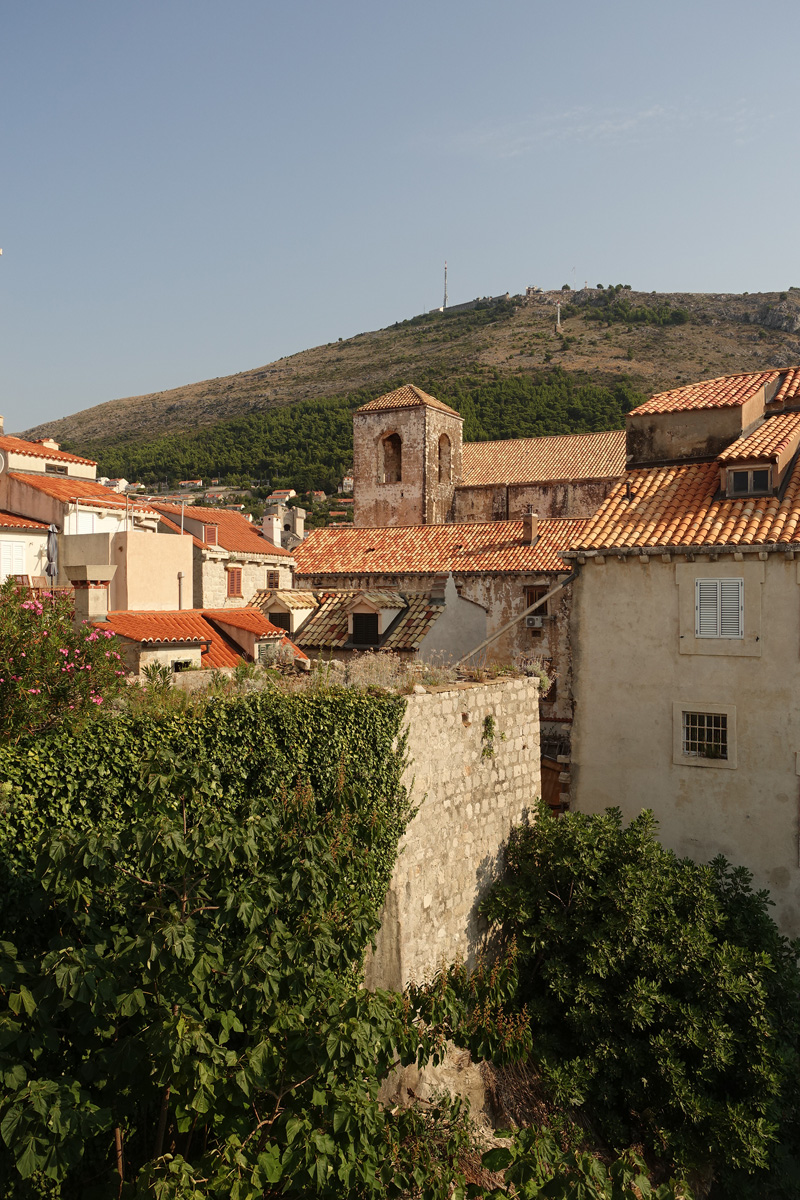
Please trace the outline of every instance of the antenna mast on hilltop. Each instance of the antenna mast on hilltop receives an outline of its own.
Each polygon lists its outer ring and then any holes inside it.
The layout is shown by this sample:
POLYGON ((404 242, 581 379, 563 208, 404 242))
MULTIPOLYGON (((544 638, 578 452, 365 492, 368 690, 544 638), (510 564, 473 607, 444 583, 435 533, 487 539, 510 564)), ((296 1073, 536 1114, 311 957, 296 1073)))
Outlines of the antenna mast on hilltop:
POLYGON ((446 310, 448 301, 447 284, 447 262, 445 259, 444 268, 444 291, 443 310, 446 310))

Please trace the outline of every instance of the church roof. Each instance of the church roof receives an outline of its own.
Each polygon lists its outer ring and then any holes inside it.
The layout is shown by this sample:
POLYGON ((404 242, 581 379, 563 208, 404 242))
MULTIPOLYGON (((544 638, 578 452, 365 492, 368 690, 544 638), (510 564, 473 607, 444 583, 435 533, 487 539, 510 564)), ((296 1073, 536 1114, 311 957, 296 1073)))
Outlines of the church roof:
POLYGON ((535 438, 524 438, 490 442, 464 443, 462 454, 462 486, 548 482, 562 480, 618 478, 624 473, 626 462, 626 437, 624 429, 596 433, 546 436, 535 438))
POLYGON ((460 414, 453 409, 416 386, 409 384, 369 401, 356 410, 358 413, 421 407, 430 407, 460 418, 460 414))

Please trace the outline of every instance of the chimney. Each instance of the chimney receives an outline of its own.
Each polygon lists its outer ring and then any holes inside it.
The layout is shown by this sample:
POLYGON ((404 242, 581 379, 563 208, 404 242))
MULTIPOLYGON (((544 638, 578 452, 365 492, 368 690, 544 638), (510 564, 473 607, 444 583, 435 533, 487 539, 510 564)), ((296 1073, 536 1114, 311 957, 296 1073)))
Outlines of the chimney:
POLYGON ((4 418, 1 414, 0 417, 0 434, 1 436, 4 432, 4 418))
POLYGON ((539 517, 537 512, 530 511, 523 514, 523 539, 524 543, 531 546, 535 545, 538 540, 538 527, 539 517))
POLYGON ((281 536, 282 532, 280 516, 279 512, 275 508, 271 508, 265 512, 262 521, 262 534, 271 544, 277 547, 281 547, 281 536))
POLYGON ((74 589, 74 597, 75 605, 74 622, 77 627, 85 621, 92 621, 104 619, 109 611, 108 596, 109 585, 116 571, 116 565, 98 564, 94 565, 68 566, 63 568, 74 589))
POLYGON ((298 539, 303 540, 305 536, 304 529, 304 524, 306 516, 306 510, 299 507, 293 507, 289 510, 291 525, 291 531, 298 539))

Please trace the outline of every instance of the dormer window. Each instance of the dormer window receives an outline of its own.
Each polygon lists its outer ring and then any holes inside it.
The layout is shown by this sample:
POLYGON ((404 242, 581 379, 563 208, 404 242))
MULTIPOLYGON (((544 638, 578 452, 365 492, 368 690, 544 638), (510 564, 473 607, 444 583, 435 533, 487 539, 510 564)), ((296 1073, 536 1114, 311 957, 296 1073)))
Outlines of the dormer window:
POLYGON ((729 469, 727 475, 727 496, 732 497, 739 497, 755 495, 766 495, 772 493, 772 469, 768 466, 761 467, 729 469))
POLYGON ((379 613, 357 613, 352 614, 353 627, 352 638, 352 643, 357 646, 368 647, 377 647, 379 643, 379 613))
POLYGON ((68 476, 68 468, 66 464, 63 464, 51 462, 45 462, 45 472, 48 473, 64 476, 68 476))

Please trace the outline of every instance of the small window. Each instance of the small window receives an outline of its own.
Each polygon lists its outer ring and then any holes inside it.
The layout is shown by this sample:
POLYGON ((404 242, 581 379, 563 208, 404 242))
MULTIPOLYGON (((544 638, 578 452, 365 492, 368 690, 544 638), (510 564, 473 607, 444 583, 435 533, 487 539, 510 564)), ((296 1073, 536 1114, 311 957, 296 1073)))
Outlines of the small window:
POLYGON ((270 612, 266 614, 268 620, 275 626, 287 632, 290 632, 290 614, 287 612, 270 612))
POLYGON ((770 494, 772 490, 771 468, 739 469, 732 469, 728 471, 728 496, 759 495, 770 494))
POLYGON ((726 713, 708 713, 683 711, 683 722, 682 752, 685 757, 711 759, 728 760, 728 718, 726 713))
POLYGON ((695 583, 695 637, 700 638, 718 638, 741 639, 744 635, 744 580, 739 578, 697 579, 695 583))
POLYGON ((204 525, 204 539, 206 545, 215 546, 218 544, 218 528, 214 525, 204 525))
MULTIPOLYGON (((545 596, 550 589, 546 585, 524 587, 525 606, 526 610, 531 605, 545 596)), ((534 615, 547 616, 549 607, 549 601, 541 605, 534 611, 534 615)))
POLYGON ((64 476, 68 475, 68 465, 48 462, 45 465, 45 472, 47 473, 56 474, 64 476))
POLYGON ((175 660, 173 663, 173 672, 178 673, 192 669, 192 660, 175 660))
POLYGON ((266 571, 266 588, 269 590, 276 590, 280 588, 279 572, 275 571, 266 571))
POLYGON ((353 632, 352 641, 355 646, 377 646, 379 642, 378 613, 353 613, 353 632))
POLYGON ((227 593, 228 597, 242 597, 242 568, 230 568, 227 572, 227 593))

